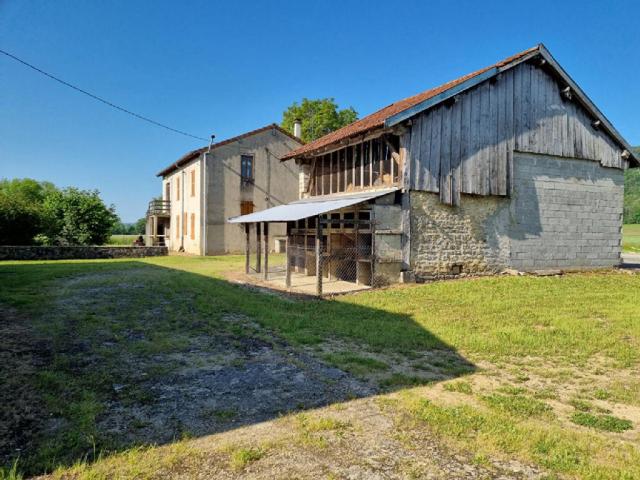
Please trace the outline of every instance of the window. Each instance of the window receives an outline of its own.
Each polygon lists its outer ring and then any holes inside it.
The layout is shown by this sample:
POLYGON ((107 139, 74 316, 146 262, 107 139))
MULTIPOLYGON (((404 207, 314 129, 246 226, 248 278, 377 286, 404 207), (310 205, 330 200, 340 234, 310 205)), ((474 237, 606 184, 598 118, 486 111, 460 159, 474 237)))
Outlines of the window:
POLYGON ((165 187, 165 197, 164 199, 168 201, 170 200, 170 182, 166 182, 165 187))
POLYGON ((176 200, 180 200, 180 177, 176 178, 176 200))
POLYGON ((254 158, 253 155, 241 155, 241 177, 242 181, 253 181, 253 162, 254 158))
POLYGON ((195 240, 195 215, 193 212, 191 215, 191 225, 190 236, 191 240, 195 240))
POLYGON ((178 214, 176 217, 175 231, 176 235, 176 239, 179 239, 180 237, 180 217, 178 214))
POLYGON ((249 214, 254 212, 254 206, 253 202, 249 201, 241 201, 240 206, 240 214, 243 215, 249 214))
POLYGON ((196 183, 195 178, 196 180, 196 172, 194 168, 192 171, 191 169, 191 196, 194 197, 195 195, 195 191, 196 183))

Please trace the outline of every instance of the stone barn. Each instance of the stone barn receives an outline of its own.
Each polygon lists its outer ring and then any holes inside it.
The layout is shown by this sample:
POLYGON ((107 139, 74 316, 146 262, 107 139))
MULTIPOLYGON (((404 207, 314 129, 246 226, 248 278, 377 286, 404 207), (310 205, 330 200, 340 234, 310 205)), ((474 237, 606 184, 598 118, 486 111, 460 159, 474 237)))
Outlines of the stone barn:
POLYGON ((299 201, 231 219, 231 223, 264 223, 286 223, 288 249, 285 285, 294 287, 298 276, 315 276, 317 294, 334 279, 364 287, 464 274, 489 274, 509 268, 526 271, 553 269, 571 270, 617 266, 620 262, 624 169, 639 166, 628 143, 541 44, 488 67, 390 105, 343 128, 285 154, 283 161, 295 161, 300 168, 299 201))

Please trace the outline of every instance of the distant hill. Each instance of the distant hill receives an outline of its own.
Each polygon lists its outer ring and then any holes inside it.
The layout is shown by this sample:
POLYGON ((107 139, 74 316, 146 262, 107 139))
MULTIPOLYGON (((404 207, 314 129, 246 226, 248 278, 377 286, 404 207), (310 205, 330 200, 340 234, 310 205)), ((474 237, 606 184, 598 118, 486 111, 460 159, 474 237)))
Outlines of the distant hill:
MULTIPOLYGON (((633 223, 640 224, 640 168, 633 168, 635 169, 630 169, 625 172, 625 184, 624 207, 624 223, 627 224, 633 223)), ((640 147, 633 147, 636 154, 640 155, 640 147)))

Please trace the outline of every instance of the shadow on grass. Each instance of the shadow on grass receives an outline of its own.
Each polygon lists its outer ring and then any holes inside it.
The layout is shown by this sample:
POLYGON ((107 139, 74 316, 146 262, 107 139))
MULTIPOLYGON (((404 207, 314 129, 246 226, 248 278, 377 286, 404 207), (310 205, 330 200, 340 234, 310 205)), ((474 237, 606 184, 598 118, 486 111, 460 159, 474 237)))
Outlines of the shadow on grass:
POLYGON ((439 338, 413 321, 409 315, 390 312, 382 305, 374 307, 336 300, 303 300, 240 286, 214 276, 220 268, 214 259, 185 261, 177 269, 176 259, 152 261, 121 261, 0 264, 0 327, 3 368, 0 401, 5 407, 0 415, 0 465, 9 466, 17 456, 25 474, 37 474, 79 461, 92 461, 100 453, 116 452, 138 445, 167 443, 186 436, 203 436, 270 419, 280 415, 391 390, 448 379, 473 371, 475 367, 439 338), (396 368, 402 363, 416 366, 412 373, 396 368))

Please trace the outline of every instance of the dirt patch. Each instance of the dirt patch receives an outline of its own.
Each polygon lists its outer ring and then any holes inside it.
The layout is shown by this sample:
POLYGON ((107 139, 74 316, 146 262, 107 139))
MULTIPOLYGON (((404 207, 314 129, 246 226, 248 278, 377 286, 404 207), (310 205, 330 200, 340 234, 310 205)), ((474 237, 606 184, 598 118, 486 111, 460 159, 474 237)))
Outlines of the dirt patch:
POLYGON ((14 309, 0 304, 0 337, 2 344, 0 351, 0 427, 0 465, 6 464, 13 458, 28 450, 41 427, 44 410, 39 394, 34 387, 32 380, 37 371, 49 362, 50 352, 47 343, 37 338, 32 330, 30 321, 14 309))
POLYGON ((186 435, 200 436, 268 420, 288 412, 316 407, 372 394, 371 386, 351 376, 281 342, 263 340, 263 333, 257 325, 240 316, 226 315, 224 321, 242 324, 245 330, 243 335, 224 334, 194 339, 186 352, 156 355, 148 359, 130 358, 126 367, 132 372, 149 371, 158 365, 165 365, 171 372, 149 379, 131 376, 131 382, 115 386, 113 401, 109 401, 98 423, 99 430, 126 443, 164 443, 186 435), (132 403, 132 398, 139 400, 132 403))

